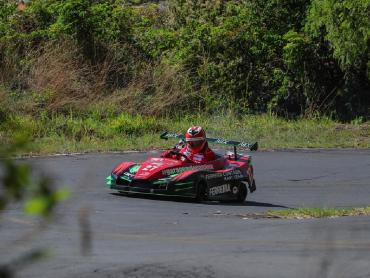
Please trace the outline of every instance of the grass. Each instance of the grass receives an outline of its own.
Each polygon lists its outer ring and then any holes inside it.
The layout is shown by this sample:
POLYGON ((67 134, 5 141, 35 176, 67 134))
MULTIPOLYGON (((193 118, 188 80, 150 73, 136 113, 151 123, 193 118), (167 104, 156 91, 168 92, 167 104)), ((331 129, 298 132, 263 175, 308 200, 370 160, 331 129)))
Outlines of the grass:
POLYGON ((353 216, 370 215, 370 206, 366 207, 352 208, 301 208, 295 209, 273 210, 269 210, 264 216, 272 218, 295 219, 319 218, 338 217, 349 216, 353 216))
POLYGON ((42 113, 36 116, 24 115, 12 115, 0 123, 0 137, 5 144, 15 133, 20 131, 29 137, 29 152, 33 154, 65 153, 76 152, 101 151, 144 150, 166 148, 172 146, 177 141, 166 141, 159 139, 159 134, 165 130, 184 133, 188 127, 195 124, 204 126, 208 136, 247 141, 258 141, 261 149, 288 148, 370 148, 370 123, 354 124, 341 124, 325 118, 317 119, 286 120, 269 115, 246 115, 240 119, 231 115, 221 116, 207 116, 203 115, 178 117, 173 118, 165 117, 135 116, 123 113, 117 115, 94 111, 94 113, 76 115, 72 113, 68 115, 60 114, 47 115, 42 113))

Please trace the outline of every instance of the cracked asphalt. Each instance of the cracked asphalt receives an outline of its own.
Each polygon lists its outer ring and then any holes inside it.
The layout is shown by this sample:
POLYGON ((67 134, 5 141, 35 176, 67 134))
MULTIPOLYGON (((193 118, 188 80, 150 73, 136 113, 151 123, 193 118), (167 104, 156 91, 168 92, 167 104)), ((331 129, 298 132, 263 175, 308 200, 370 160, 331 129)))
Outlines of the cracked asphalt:
POLYGON ((17 269, 17 277, 223 277, 370 277, 370 217, 365 216, 322 219, 291 220, 273 219, 242 219, 236 215, 246 213, 261 212, 271 209, 306 207, 358 207, 370 205, 370 150, 298 150, 290 151, 256 152, 254 158, 257 191, 247 196, 247 201, 243 204, 209 202, 201 204, 182 200, 150 198, 126 197, 113 194, 104 186, 105 178, 117 163, 128 160, 141 161, 150 156, 156 156, 159 152, 139 153, 71 155, 26 159, 37 169, 54 177, 58 186, 68 187, 72 193, 71 197, 58 208, 55 218, 41 231, 38 219, 25 216, 20 206, 12 206, 2 215, 0 230, 0 263, 5 264, 15 260, 21 255, 36 248, 42 248, 49 251, 49 256, 41 261, 17 269))

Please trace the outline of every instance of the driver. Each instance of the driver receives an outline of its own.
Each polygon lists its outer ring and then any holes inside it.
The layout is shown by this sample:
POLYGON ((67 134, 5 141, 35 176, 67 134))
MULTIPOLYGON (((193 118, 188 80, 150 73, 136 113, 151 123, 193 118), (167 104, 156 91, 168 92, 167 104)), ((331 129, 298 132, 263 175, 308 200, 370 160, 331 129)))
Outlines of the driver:
MULTIPOLYGON (((179 151, 179 153, 183 154, 188 160, 194 163, 204 163, 210 161, 215 160, 215 153, 208 147, 208 143, 206 140, 206 134, 203 128, 199 126, 191 126, 187 131, 185 138, 185 145, 179 151)), ((169 153, 165 152, 163 157, 170 157, 169 153)))

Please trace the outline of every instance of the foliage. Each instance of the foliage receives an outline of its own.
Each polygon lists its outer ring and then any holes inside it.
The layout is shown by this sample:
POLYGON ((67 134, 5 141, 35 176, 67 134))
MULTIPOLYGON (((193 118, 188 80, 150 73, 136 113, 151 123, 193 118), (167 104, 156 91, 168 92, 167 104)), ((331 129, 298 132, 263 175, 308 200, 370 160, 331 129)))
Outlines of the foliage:
POLYGON ((129 40, 130 11, 132 10, 127 9, 118 2, 110 1, 74 0, 60 1, 54 4, 52 11, 55 19, 48 27, 48 34, 53 37, 58 37, 62 34, 69 35, 76 39, 78 43, 83 49, 85 55, 93 61, 105 50, 104 46, 108 44, 113 44, 117 42, 123 42, 129 40))
POLYGON ((9 19, 12 15, 14 12, 14 4, 13 4, 9 1, 1 1, 0 4, 0 37, 2 37, 7 34, 8 31, 10 27, 9 23, 9 19))
MULTIPOLYGON (((9 123, 11 117, 7 115, 2 118, 0 109, 0 209, 1 214, 7 207, 16 204, 23 204, 25 212, 30 215, 40 216, 45 220, 49 220, 57 204, 67 198, 69 193, 66 189, 60 188, 55 188, 50 178, 34 171, 30 164, 20 160, 15 160, 15 155, 21 152, 25 152, 29 151, 28 143, 31 133, 23 128, 16 124, 9 123), (8 134, 4 134, 4 128, 8 134)), ((32 250, 15 259, 3 265, 2 261, 0 265, 0 277, 14 277, 15 273, 22 267, 41 259, 46 256, 46 252, 41 249, 32 249, 32 250)), ((0 104, 3 102, 0 95, 0 104)), ((25 119, 24 124, 30 119, 25 119)), ((27 125, 31 128, 32 124, 27 125)))
POLYGON ((287 111, 300 111, 301 114, 305 114, 311 116, 318 112, 327 113, 336 109, 336 91, 343 75, 335 61, 326 55, 327 49, 325 46, 313 40, 307 34, 290 31, 284 35, 285 44, 283 48, 283 60, 285 68, 285 73, 280 70, 275 70, 274 74, 277 80, 283 79, 271 104, 271 110, 284 112, 280 109, 285 105, 287 111))
POLYGON ((210 111, 229 106, 235 111, 245 111, 253 112, 269 110, 280 115, 298 114, 329 113, 337 108, 336 96, 339 90, 338 85, 343 75, 334 59, 330 57, 330 51, 321 43, 310 38, 309 34, 301 33, 310 1, 274 1, 218 2, 214 5, 209 1, 176 1, 172 7, 174 26, 180 34, 175 54, 175 62, 181 64, 191 72, 196 88, 205 98, 206 108, 210 111))
POLYGON ((131 99, 129 112, 144 107, 143 100, 150 100, 157 109, 145 109, 151 114, 174 113, 175 109, 163 111, 163 97, 166 93, 174 98, 180 96, 184 113, 200 111, 213 114, 231 110, 238 114, 268 112, 287 117, 303 115, 309 116, 325 115, 340 119, 367 118, 369 114, 369 20, 369 0, 350 1, 316 0, 283 0, 221 1, 199 0, 173 0, 166 2, 149 1, 57 0, 32 0, 23 12, 17 11, 11 1, 3 1, 0 5, 0 80, 9 89, 24 93, 35 90, 58 96, 45 105, 54 109, 56 99, 65 106, 62 111, 70 110, 70 99, 84 99, 91 100, 118 96, 122 99, 131 99), (58 65, 61 70, 72 67, 71 73, 77 76, 61 80, 48 74, 52 64, 58 65), (64 54, 66 59, 54 50, 69 45, 64 54), (49 57, 48 63, 39 62, 42 57, 49 57), (65 92, 66 101, 61 101, 65 92), (169 75, 162 69, 169 69, 169 75), (42 85, 35 88, 34 83, 42 85))
POLYGON ((65 189, 57 189, 53 188, 51 180, 45 176, 39 176, 38 179, 31 178, 32 173, 32 169, 30 165, 25 163, 19 163, 14 161, 13 156, 21 150, 26 151, 27 136, 22 132, 17 131, 13 129, 15 135, 7 141, 6 145, 0 145, 0 167, 2 174, 0 177, 1 190, 0 199, 0 211, 4 210, 8 204, 21 201, 25 202, 25 209, 27 213, 43 216, 49 216, 57 204, 59 202, 63 200, 67 197, 68 193, 65 189))
POLYGON ((306 28, 310 31, 317 35, 324 33, 325 38, 329 41, 334 51, 333 54, 340 62, 343 68, 354 66, 363 59, 369 59, 370 25, 369 17, 370 13, 370 0, 357 0, 359 1, 343 0, 338 1, 330 0, 313 0, 308 15, 306 28))
POLYGON ((143 117, 139 115, 134 117, 126 114, 122 114, 110 122, 109 126, 115 130, 118 134, 129 135, 139 136, 144 134, 153 132, 154 133, 158 133, 163 130, 163 126, 159 124, 155 118, 151 117, 143 117))
POLYGON ((280 148, 295 148, 299 147, 314 148, 370 148, 370 128, 369 123, 360 118, 351 124, 341 124, 326 118, 287 120, 271 115, 246 115, 239 117, 232 114, 214 115, 198 115, 158 117, 135 115, 114 111, 118 108, 113 104, 100 104, 100 106, 87 108, 84 113, 64 115, 58 114, 51 114, 46 111, 31 117, 26 117, 21 115, 9 117, 5 124, 0 125, 0 136, 6 143, 11 135, 11 128, 17 126, 29 135, 29 149, 19 151, 22 153, 42 154, 53 153, 68 153, 92 151, 138 150, 161 149, 171 146, 174 142, 167 142, 159 139, 159 134, 166 130, 177 132, 184 132, 190 125, 199 124, 206 129, 209 136, 248 141, 257 140, 263 149, 280 148))
POLYGON ((10 204, 19 202, 23 203, 27 213, 34 214, 45 217, 51 215, 57 203, 63 200, 67 197, 68 193, 65 189, 58 189, 53 186, 52 180, 48 177, 35 172, 31 166, 24 161, 19 160, 15 160, 15 156, 21 153, 29 151, 31 147, 29 143, 30 139, 34 137, 37 132, 37 123, 29 116, 14 116, 10 108, 11 104, 1 97, 4 92, 0 91, 0 163, 0 213, 10 204))
POLYGON ((359 115, 363 116, 369 114, 368 106, 370 99, 369 91, 370 73, 369 67, 370 63, 370 21, 368 20, 370 13, 370 0, 351 1, 347 0, 336 1, 328 0, 321 1, 313 0, 308 13, 306 28, 306 32, 316 38, 323 38, 333 51, 333 56, 339 63, 343 71, 343 76, 340 81, 336 94, 338 98, 336 106, 337 113, 343 117, 348 118, 354 118, 359 115))

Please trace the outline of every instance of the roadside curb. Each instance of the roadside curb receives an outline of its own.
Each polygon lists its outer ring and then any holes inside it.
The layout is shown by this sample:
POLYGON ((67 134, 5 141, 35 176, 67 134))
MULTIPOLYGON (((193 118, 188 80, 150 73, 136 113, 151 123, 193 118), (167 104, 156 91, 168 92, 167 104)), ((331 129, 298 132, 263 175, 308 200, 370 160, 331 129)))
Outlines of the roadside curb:
MULTIPOLYGON (((67 157, 87 155, 110 154, 117 154, 144 153, 150 153, 161 152, 167 149, 153 149, 149 150, 133 150, 111 151, 92 151, 69 153, 65 153, 43 154, 26 154, 15 157, 17 159, 41 158, 60 157, 67 157)), ((370 149, 343 148, 270 148, 272 149, 266 148, 260 148, 257 152, 283 152, 290 153, 288 152, 307 153, 333 152, 337 153, 354 152, 360 153, 362 152, 365 154, 370 154, 370 149)), ((217 151, 226 150, 226 149, 215 148, 213 149, 217 151)), ((250 154, 250 151, 246 152, 250 154)), ((243 151, 240 153, 244 153, 243 151)))

